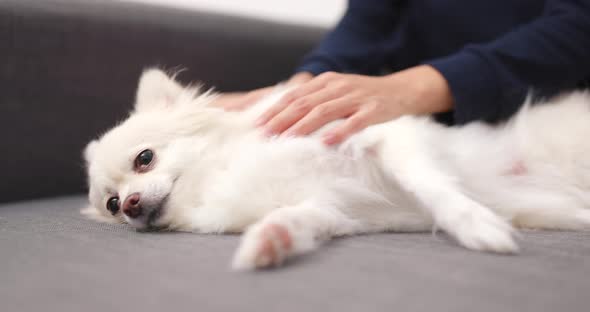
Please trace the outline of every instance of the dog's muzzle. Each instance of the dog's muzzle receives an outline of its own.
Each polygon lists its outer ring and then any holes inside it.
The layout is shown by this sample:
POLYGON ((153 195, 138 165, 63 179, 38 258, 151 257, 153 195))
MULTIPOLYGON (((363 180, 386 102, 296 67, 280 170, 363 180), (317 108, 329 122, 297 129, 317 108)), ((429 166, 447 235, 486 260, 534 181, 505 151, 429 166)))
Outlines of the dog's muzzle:
POLYGON ((142 200, 140 193, 131 193, 125 200, 122 206, 122 211, 127 222, 138 230, 143 231, 151 231, 158 230, 162 228, 162 227, 156 224, 163 214, 165 205, 167 201, 167 196, 156 202, 142 200))

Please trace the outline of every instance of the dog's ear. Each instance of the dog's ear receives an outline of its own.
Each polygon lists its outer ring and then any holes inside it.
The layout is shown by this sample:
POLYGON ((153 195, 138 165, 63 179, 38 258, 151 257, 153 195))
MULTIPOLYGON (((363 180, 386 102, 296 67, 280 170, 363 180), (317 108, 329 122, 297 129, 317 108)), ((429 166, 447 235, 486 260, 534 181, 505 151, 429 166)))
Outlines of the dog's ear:
POLYGON ((93 158, 96 149, 98 145, 98 141, 96 140, 92 140, 85 148, 83 153, 84 157, 85 160, 87 164, 90 163, 93 158))
POLYGON ((162 71, 158 69, 149 69, 144 71, 140 79, 136 96, 135 111, 139 112, 160 109, 173 106, 183 91, 183 87, 162 71))

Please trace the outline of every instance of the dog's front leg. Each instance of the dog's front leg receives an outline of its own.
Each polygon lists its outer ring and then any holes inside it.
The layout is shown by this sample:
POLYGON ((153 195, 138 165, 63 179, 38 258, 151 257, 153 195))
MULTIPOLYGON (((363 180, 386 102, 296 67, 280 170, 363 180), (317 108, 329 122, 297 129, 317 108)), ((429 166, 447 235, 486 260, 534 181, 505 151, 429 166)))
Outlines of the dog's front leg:
POLYGON ((336 207, 322 200, 310 199, 296 205, 276 209, 260 221, 249 227, 242 236, 241 243, 234 257, 232 265, 235 270, 247 270, 271 267, 280 265, 288 258, 314 250, 322 242, 332 237, 355 233, 363 230, 363 225, 345 215, 336 207))

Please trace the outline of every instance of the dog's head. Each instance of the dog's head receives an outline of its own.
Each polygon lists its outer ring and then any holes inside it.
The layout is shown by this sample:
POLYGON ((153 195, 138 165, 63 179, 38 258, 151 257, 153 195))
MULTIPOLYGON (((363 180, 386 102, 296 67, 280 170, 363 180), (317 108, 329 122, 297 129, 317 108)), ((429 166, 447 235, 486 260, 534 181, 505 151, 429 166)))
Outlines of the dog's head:
POLYGON ((175 190, 175 185, 190 163, 194 161, 198 143, 194 139, 197 133, 203 130, 207 121, 207 111, 212 109, 205 107, 210 98, 207 94, 199 96, 196 89, 184 88, 159 70, 148 70, 142 76, 139 83, 135 107, 128 119, 109 131, 97 140, 90 142, 84 152, 88 171, 90 207, 84 209, 83 213, 97 220, 109 222, 125 222, 139 229, 168 227, 180 211, 174 211, 173 205, 169 205, 170 197, 175 190), (201 113, 195 106, 202 106, 201 113))

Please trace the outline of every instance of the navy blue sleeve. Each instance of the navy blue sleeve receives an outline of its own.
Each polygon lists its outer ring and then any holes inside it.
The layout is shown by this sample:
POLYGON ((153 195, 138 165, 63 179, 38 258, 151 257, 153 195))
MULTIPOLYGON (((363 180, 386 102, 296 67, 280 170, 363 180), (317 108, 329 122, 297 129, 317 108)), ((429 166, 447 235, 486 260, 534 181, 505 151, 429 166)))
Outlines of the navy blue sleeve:
POLYGON ((588 78, 590 71, 590 0, 548 0, 542 16, 487 44, 468 45, 458 52, 445 57, 427 62, 443 74, 449 83, 454 99, 454 122, 460 124, 475 120, 497 120, 505 118, 517 111, 529 90, 546 94, 551 94, 557 91, 575 87, 576 83, 588 78))
POLYGON ((304 58, 301 66, 295 71, 300 72, 306 71, 315 75, 328 71, 346 72, 370 75, 378 74, 380 69, 386 64, 387 53, 383 46, 386 42, 387 36, 395 26, 396 17, 396 1, 386 0, 350 0, 345 14, 335 29, 330 32, 313 51, 304 58))

